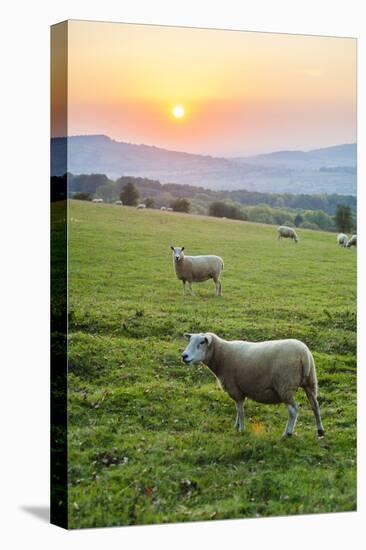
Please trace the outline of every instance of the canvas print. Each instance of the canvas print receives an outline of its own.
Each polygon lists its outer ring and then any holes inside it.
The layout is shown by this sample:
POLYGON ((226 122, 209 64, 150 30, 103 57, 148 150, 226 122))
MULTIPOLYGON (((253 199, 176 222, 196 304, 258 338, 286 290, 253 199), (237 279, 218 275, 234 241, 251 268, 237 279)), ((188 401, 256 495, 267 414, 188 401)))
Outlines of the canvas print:
POLYGON ((356 511, 356 252, 357 248, 356 39, 350 38, 67 20, 51 28, 51 297, 51 478, 51 522, 70 529, 356 511))

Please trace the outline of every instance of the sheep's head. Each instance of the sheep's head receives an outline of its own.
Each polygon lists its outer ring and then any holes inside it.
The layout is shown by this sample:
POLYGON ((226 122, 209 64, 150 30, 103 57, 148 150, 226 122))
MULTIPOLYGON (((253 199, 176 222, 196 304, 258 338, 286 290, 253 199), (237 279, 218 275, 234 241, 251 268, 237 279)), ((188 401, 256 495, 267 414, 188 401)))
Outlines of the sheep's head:
POLYGON ((184 257, 184 247, 175 247, 171 246, 170 248, 172 249, 174 258, 177 262, 181 261, 184 257))
POLYGON ((200 361, 204 362, 208 357, 210 349, 212 342, 212 335, 209 333, 203 333, 193 334, 187 333, 183 335, 190 341, 182 354, 182 359, 184 363, 188 365, 194 363, 200 362, 200 361))

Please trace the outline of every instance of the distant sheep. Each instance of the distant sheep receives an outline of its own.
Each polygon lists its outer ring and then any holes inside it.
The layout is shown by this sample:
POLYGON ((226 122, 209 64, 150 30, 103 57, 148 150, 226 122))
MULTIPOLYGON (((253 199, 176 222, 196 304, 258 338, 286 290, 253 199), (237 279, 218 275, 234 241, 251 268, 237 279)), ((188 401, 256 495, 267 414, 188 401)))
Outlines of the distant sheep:
POLYGON ((173 264, 177 278, 183 282, 183 297, 185 297, 185 288, 186 282, 188 282, 191 295, 194 295, 192 287, 192 282, 203 282, 213 278, 216 286, 216 295, 218 296, 222 294, 221 283, 219 279, 224 266, 223 260, 218 256, 213 255, 199 256, 184 256, 184 247, 175 247, 171 246, 173 253, 173 264))
POLYGON ((168 211, 171 212, 173 211, 173 208, 169 207, 165 209, 168 211))
POLYGON ((245 341, 227 341, 210 332, 197 334, 184 334, 190 340, 181 357, 186 365, 202 361, 217 378, 221 386, 236 403, 237 413, 235 428, 239 431, 244 430, 244 411, 243 404, 246 398, 265 404, 272 404, 283 403, 287 405, 288 413, 288 421, 283 435, 287 437, 292 435, 298 415, 298 407, 294 399, 295 392, 301 387, 305 391, 315 417, 318 435, 323 436, 325 432, 322 424, 319 406, 317 399, 317 379, 314 360, 310 351, 304 343, 296 339, 276 340, 257 343, 245 341))
POLYGON ((278 234, 278 239, 287 238, 293 239, 296 244, 299 240, 295 230, 293 228, 285 226, 281 226, 277 228, 278 234))
POLYGON ((162 211, 166 211, 167 209, 167 207, 163 206, 161 206, 160 210, 162 211))
POLYGON ((142 203, 138 204, 136 208, 139 209, 144 209, 146 208, 146 204, 142 203))
POLYGON ((341 247, 346 247, 348 241, 348 237, 347 235, 343 233, 339 233, 337 236, 337 241, 338 245, 343 246, 341 247))
POLYGON ((118 205, 123 205, 123 202, 121 200, 117 200, 116 202, 115 200, 115 204, 118 205))
POLYGON ((355 234, 353 235, 352 235, 351 239, 347 242, 346 247, 349 248, 353 246, 357 247, 357 235, 355 234))
POLYGON ((101 198, 94 198, 92 202, 95 203, 102 203, 105 201, 101 198))

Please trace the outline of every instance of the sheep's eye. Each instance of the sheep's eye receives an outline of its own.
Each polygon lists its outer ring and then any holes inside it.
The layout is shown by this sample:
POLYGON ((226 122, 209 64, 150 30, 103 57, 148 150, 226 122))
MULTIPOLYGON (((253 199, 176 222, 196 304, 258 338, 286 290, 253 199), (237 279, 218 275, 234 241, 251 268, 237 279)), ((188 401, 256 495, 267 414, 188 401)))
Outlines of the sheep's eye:
POLYGON ((203 340, 200 342, 200 345, 204 345, 206 342, 207 341, 203 340))

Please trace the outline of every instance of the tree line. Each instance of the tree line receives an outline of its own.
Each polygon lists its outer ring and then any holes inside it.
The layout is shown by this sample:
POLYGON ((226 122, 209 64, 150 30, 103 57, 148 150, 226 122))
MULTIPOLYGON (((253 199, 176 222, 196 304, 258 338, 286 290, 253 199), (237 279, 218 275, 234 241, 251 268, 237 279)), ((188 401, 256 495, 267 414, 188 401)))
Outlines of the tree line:
POLYGON ((126 205, 136 206, 141 201, 149 208, 170 207, 179 212, 189 212, 269 224, 286 225, 318 230, 350 232, 356 229, 356 197, 333 194, 305 195, 262 193, 244 190, 226 191, 214 191, 200 187, 170 183, 163 184, 159 181, 140 177, 123 176, 115 181, 111 180, 104 174, 77 175, 67 174, 69 195, 82 200, 90 200, 95 196, 109 203, 119 199, 126 205))

